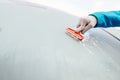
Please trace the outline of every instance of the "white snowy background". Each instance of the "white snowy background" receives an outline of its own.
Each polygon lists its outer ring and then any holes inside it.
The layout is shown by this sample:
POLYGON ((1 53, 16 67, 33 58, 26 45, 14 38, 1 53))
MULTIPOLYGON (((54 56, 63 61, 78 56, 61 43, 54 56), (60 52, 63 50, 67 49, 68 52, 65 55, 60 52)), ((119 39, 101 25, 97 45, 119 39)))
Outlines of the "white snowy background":
POLYGON ((40 4, 55 8, 56 8, 58 9, 77 16, 82 16, 86 15, 90 13, 92 13, 96 11, 104 11, 119 10, 120 8, 120 1, 118 0, 0 0, 0 2, 16 1, 17 3, 17 1, 20 2, 28 2, 40 4))

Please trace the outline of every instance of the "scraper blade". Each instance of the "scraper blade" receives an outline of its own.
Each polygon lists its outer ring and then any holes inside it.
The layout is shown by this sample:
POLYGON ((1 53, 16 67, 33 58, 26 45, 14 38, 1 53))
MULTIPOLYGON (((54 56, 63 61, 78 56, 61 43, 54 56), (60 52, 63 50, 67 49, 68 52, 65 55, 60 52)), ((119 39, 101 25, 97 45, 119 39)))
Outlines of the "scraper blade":
POLYGON ((67 33, 72 37, 79 40, 83 40, 84 37, 83 36, 81 33, 82 32, 77 32, 73 29, 71 28, 66 28, 67 33))

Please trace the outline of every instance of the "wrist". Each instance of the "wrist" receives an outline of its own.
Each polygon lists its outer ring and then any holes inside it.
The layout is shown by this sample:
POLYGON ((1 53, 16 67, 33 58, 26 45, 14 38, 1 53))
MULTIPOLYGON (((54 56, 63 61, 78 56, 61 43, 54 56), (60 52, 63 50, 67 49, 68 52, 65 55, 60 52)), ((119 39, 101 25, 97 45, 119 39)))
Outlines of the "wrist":
POLYGON ((95 16, 90 15, 87 17, 89 17, 91 25, 93 26, 91 27, 95 27, 97 23, 97 20, 95 16))

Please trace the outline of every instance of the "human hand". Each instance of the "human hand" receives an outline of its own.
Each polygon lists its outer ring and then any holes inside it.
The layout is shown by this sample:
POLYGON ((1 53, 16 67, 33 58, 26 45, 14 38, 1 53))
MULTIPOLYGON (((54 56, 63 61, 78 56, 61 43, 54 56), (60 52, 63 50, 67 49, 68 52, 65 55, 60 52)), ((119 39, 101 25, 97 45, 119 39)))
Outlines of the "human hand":
POLYGON ((81 17, 79 23, 78 23, 76 31, 79 32, 81 32, 83 34, 88 30, 94 27, 97 23, 97 19, 93 16, 87 16, 85 17, 81 17))

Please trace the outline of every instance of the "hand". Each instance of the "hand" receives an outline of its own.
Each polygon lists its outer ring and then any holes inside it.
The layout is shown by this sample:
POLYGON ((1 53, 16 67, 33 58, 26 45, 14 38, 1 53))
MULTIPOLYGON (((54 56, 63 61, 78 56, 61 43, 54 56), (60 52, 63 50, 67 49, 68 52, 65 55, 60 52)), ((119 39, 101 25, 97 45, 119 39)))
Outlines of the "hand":
POLYGON ((79 32, 81 32, 83 34, 88 30, 92 28, 96 25, 97 21, 95 17, 93 16, 88 16, 84 17, 81 17, 79 23, 78 23, 76 31, 79 32))

